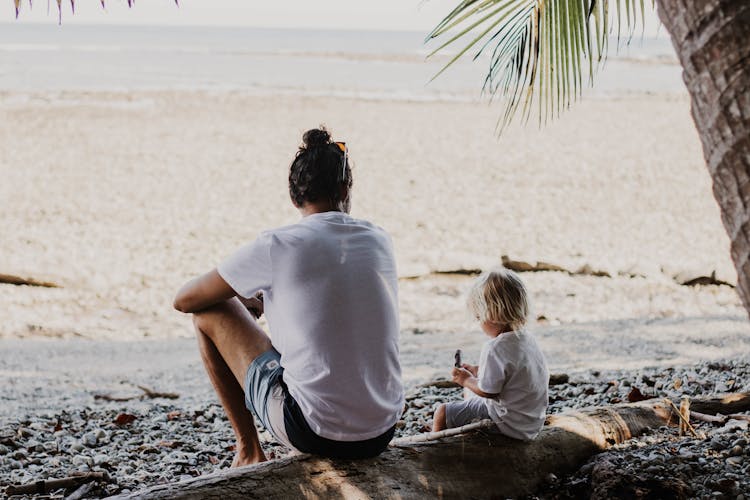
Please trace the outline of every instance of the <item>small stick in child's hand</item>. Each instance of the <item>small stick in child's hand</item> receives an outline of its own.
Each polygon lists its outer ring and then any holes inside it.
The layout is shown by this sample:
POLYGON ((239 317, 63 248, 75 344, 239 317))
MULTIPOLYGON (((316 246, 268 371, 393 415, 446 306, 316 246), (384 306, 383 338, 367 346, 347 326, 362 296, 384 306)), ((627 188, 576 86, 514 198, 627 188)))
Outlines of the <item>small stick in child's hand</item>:
POLYGON ((454 356, 455 361, 454 366, 457 368, 461 368, 462 364, 461 355, 461 350, 457 349, 454 356))

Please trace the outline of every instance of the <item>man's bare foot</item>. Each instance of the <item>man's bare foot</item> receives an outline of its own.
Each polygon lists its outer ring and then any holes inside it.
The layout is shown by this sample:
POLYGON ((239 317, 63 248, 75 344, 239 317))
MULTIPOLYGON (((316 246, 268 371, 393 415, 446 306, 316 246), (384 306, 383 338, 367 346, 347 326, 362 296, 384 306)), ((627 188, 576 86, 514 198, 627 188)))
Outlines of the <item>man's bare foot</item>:
POLYGON ((237 451, 230 468, 234 468, 263 462, 268 460, 262 451, 258 453, 256 453, 237 451))

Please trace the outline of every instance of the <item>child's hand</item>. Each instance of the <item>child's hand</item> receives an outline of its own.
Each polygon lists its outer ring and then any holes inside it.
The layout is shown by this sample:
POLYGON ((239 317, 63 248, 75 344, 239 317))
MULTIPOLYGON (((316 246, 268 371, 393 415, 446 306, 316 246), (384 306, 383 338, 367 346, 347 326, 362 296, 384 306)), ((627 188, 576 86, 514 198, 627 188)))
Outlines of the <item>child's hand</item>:
POLYGON ((468 379, 472 378, 473 374, 465 368, 458 368, 454 367, 451 374, 452 376, 452 380, 456 383, 463 387, 468 379))
POLYGON ((461 367, 469 371, 474 377, 478 377, 478 365, 476 365, 462 364, 461 367))

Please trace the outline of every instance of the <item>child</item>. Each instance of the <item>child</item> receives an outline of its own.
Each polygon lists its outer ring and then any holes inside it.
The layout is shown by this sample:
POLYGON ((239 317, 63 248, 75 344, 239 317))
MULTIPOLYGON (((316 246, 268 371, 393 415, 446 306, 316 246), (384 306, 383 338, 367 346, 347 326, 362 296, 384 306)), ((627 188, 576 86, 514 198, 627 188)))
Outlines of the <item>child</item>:
POLYGON ((503 268, 481 274, 468 295, 468 306, 480 323, 482 330, 490 339, 483 345, 478 366, 464 364, 452 370, 452 379, 464 388, 466 400, 440 405, 434 414, 433 431, 465 425, 475 420, 490 418, 501 433, 515 439, 528 440, 535 438, 543 426, 548 402, 548 386, 549 374, 544 356, 533 337, 524 328, 528 313, 527 290, 517 274, 503 268))

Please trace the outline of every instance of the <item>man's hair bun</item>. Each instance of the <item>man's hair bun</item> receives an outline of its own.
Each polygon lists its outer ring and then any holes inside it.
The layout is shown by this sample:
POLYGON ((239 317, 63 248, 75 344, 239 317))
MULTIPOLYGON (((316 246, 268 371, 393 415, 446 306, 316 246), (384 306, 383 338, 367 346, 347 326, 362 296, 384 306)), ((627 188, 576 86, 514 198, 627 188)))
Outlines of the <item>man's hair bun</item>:
POLYGON ((311 129, 304 133, 303 138, 303 147, 307 149, 314 147, 324 146, 330 143, 330 135, 323 125, 316 129, 311 129))

